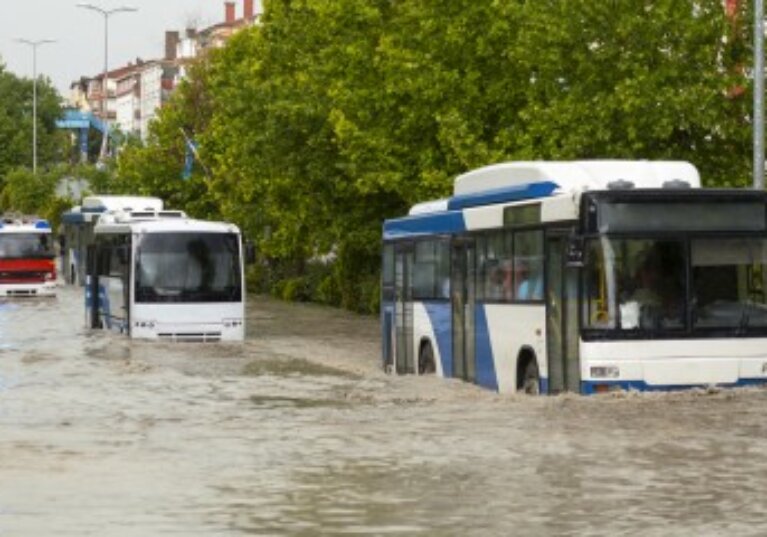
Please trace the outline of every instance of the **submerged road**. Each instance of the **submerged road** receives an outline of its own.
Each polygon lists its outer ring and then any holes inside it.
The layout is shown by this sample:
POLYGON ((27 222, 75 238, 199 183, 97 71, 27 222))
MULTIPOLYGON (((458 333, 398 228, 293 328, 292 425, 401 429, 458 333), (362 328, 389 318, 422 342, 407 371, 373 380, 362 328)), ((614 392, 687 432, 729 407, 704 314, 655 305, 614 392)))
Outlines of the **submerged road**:
POLYGON ((129 341, 116 335, 85 331, 81 291, 65 287, 55 300, 0 303, 0 536, 329 535, 727 535, 766 535, 767 505, 763 500, 767 479, 767 391, 758 389, 655 395, 531 398, 493 394, 459 382, 428 378, 386 376, 378 368, 378 320, 311 305, 292 305, 252 296, 248 308, 248 341, 242 345, 161 344, 129 341))

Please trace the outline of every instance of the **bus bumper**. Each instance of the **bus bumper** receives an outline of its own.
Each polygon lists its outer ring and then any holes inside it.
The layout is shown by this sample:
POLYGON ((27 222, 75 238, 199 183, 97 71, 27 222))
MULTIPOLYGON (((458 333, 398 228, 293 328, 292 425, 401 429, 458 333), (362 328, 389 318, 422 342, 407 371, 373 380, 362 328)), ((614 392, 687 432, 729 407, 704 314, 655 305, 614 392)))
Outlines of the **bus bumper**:
POLYGON ((0 284, 0 297, 52 297, 56 295, 56 282, 46 282, 44 283, 30 284, 26 283, 20 284, 0 284))
POLYGON ((243 341, 245 332, 242 320, 228 322, 216 323, 159 323, 138 321, 133 323, 131 329, 131 338, 146 339, 173 342, 208 342, 231 341, 243 341))

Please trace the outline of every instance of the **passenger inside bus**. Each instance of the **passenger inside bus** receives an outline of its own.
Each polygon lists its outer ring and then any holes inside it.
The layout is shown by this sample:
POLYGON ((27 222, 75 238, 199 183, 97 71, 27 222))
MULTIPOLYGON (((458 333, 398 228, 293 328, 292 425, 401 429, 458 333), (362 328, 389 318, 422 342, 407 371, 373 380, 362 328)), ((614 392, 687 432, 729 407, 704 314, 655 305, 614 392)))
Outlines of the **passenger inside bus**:
POLYGON ((542 300, 543 296, 543 275, 541 270, 533 270, 529 262, 522 260, 517 263, 517 283, 516 299, 520 301, 542 300))

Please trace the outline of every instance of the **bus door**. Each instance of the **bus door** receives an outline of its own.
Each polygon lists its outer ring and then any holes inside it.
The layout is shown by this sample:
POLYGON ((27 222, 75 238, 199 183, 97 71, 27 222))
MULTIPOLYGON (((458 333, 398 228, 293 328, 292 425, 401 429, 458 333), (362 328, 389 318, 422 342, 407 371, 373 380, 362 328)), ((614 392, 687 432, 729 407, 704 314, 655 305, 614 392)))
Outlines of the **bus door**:
POLYGON ((476 258, 474 241, 470 239, 461 239, 453 242, 451 247, 452 339, 453 376, 469 381, 474 382, 476 378, 475 335, 475 300, 476 296, 475 273, 476 258))
POLYGON ((546 300, 547 316, 546 336, 549 393, 559 393, 565 391, 580 392, 580 369, 578 345, 579 340, 578 319, 578 269, 566 266, 566 250, 568 242, 569 231, 548 232, 546 242, 546 279, 547 285, 546 300))
POLYGON ((99 303, 99 281, 98 277, 99 255, 99 251, 96 244, 92 244, 87 247, 86 256, 85 298, 86 316, 86 325, 92 328, 100 328, 99 303))
POLYGON ((414 251, 413 245, 405 243, 396 245, 395 252, 395 324, 396 328, 394 369, 397 374, 415 373, 413 333, 412 273, 413 269, 414 251))

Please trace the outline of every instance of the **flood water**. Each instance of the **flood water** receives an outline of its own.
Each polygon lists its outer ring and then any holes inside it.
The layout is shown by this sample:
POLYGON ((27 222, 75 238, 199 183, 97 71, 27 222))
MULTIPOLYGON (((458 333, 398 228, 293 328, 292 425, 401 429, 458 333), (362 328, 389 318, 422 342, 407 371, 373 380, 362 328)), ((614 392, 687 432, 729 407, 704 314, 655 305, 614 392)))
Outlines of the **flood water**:
POLYGON ((331 535, 764 535, 767 531, 767 418, 767 391, 756 389, 654 395, 530 397, 500 396, 453 380, 385 376, 378 368, 378 321, 316 306, 286 304, 256 297, 248 304, 249 340, 243 345, 204 345, 131 342, 119 336, 85 331, 81 291, 64 288, 55 300, 0 303, 0 536, 331 535))

